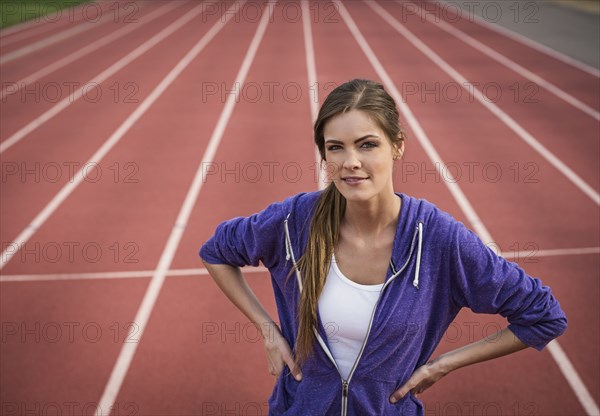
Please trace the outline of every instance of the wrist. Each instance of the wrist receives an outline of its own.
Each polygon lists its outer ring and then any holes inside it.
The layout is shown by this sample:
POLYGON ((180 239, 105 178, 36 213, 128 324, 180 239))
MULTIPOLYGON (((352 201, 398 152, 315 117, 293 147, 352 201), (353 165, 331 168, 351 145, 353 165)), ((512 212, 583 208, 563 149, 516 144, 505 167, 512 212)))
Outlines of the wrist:
POLYGON ((276 322, 265 322, 260 325, 260 332, 264 342, 273 342, 275 338, 279 333, 279 329, 275 323, 276 322))
POLYGON ((449 373, 454 370, 451 361, 447 355, 442 355, 427 363, 432 371, 443 376, 447 375, 449 373))

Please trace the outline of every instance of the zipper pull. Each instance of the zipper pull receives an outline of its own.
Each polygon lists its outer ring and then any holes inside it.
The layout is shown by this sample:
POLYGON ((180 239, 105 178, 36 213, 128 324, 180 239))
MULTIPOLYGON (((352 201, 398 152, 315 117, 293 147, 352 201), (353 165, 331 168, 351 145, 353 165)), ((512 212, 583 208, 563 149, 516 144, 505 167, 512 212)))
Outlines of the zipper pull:
POLYGON ((342 393, 344 398, 347 398, 348 394, 348 383, 347 381, 343 381, 343 386, 342 393))

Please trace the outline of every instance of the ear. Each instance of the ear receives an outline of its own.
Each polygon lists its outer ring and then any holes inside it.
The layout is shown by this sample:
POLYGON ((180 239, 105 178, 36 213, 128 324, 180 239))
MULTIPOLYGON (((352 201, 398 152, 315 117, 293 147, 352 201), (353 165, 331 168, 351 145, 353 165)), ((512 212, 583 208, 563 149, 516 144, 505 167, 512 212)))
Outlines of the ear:
POLYGON ((400 144, 394 143, 393 146, 394 150, 393 157, 394 160, 397 160, 401 158, 404 152, 404 141, 402 138, 400 141, 400 144))

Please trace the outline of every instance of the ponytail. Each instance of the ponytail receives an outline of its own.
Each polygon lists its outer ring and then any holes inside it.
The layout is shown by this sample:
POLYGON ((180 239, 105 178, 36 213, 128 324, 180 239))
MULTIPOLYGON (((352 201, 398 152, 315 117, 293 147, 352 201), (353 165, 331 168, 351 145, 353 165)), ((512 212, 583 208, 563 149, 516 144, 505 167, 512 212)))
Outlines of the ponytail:
MULTIPOLYGON (((317 310, 318 300, 328 274, 333 250, 339 238, 340 223, 345 211, 346 201, 332 181, 322 192, 316 204, 316 209, 310 225, 310 232, 305 254, 298 260, 297 264, 303 278, 303 287, 300 300, 298 314, 298 333, 296 341, 296 357, 295 362, 299 369, 312 352, 315 338, 313 328, 317 323, 317 310)), ((290 274, 295 270, 291 269, 290 274)))

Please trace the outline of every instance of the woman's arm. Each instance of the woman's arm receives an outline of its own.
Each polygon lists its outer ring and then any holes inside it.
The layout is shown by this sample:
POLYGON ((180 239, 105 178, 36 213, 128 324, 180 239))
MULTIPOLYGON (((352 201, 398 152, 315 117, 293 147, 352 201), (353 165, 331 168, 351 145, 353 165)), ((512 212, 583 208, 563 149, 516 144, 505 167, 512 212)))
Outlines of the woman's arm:
POLYGON ((301 373, 295 370, 291 349, 275 323, 268 314, 244 278, 239 267, 225 264, 210 264, 202 260, 206 268, 219 287, 232 302, 256 327, 263 338, 270 374, 278 375, 286 363, 296 378, 301 379, 301 373))
POLYGON ((446 353, 418 368, 401 388, 395 391, 390 398, 390 402, 394 403, 406 395, 409 391, 415 394, 421 393, 450 372, 462 367, 510 354, 529 347, 521 341, 506 327, 492 336, 446 353))
POLYGON ((225 264, 211 264, 203 261, 206 268, 219 287, 231 301, 256 327, 264 339, 268 339, 273 337, 273 329, 276 325, 265 310, 244 278, 239 267, 225 264))

